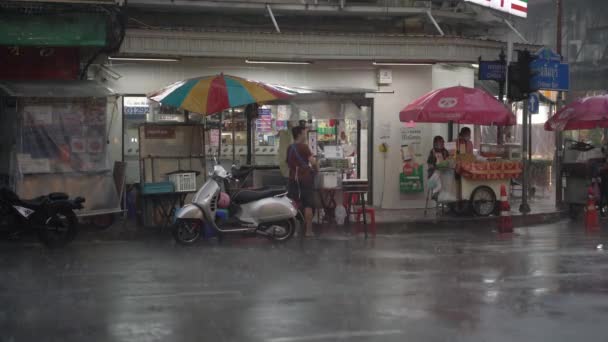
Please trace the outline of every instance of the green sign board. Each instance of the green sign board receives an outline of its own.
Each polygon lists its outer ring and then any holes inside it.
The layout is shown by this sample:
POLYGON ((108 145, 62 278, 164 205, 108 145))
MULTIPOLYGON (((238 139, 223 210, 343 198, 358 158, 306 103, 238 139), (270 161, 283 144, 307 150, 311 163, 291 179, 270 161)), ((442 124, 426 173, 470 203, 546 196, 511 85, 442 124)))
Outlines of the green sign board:
POLYGON ((410 173, 409 170, 407 176, 404 172, 400 173, 400 193, 419 193, 424 192, 424 170, 423 165, 419 165, 417 168, 413 168, 410 173))
POLYGON ((106 45, 106 20, 101 14, 85 13, 71 13, 51 16, 4 14, 0 14, 0 45, 17 46, 46 46, 65 47, 80 46, 101 47, 106 45))

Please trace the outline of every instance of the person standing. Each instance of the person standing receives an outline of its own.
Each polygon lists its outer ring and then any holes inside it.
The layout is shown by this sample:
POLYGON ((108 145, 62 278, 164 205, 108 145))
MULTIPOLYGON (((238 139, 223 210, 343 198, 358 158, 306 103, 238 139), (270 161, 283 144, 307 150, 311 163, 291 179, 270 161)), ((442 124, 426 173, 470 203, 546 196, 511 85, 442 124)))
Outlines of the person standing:
POLYGON ((289 176, 289 167, 287 163, 287 158, 285 157, 289 148, 293 142, 292 134, 289 129, 292 128, 290 124, 288 124, 288 129, 279 131, 279 145, 278 150, 279 164, 280 172, 286 182, 283 184, 288 184, 289 176))
POLYGON ((442 136, 435 136, 433 140, 433 149, 431 150, 427 159, 428 171, 428 179, 432 176, 437 167, 437 164, 443 162, 449 158, 449 151, 445 148, 445 144, 444 140, 442 136))
POLYGON ((457 142, 457 149, 460 154, 473 154, 473 144, 471 141, 471 132, 470 128, 466 127, 462 127, 460 131, 457 142))
POLYGON ((294 142, 288 149, 287 154, 287 162, 289 169, 289 197, 298 202, 304 213, 305 227, 305 236, 309 237, 313 235, 312 227, 313 211, 313 196, 314 174, 318 168, 317 162, 310 149, 307 143, 306 127, 298 126, 292 129, 292 133, 294 142))

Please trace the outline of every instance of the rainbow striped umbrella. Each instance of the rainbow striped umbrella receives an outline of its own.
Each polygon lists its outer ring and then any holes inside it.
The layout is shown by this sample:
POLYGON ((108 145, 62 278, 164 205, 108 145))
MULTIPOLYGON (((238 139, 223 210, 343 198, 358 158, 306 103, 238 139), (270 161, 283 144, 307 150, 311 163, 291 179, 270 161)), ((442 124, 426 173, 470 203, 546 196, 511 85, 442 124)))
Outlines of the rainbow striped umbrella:
POLYGON ((148 98, 161 104, 186 110, 192 112, 207 115, 217 113, 227 109, 243 106, 254 103, 263 103, 275 100, 288 98, 295 95, 283 88, 260 82, 252 81, 229 75, 220 74, 213 76, 199 77, 177 82, 155 92, 148 94, 148 98))

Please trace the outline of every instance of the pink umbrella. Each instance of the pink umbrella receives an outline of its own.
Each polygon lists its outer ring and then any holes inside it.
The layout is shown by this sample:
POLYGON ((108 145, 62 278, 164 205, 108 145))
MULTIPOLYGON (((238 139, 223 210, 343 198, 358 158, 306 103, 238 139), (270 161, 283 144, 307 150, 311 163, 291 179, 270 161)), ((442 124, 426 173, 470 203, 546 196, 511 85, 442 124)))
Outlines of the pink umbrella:
POLYGON ((579 99, 567 105, 560 110, 545 123, 545 130, 552 131, 587 129, 602 128, 608 128, 608 95, 602 95, 579 99))
POLYGON ((404 122, 439 123, 445 123, 452 122, 462 124, 489 125, 507 126, 516 124, 516 117, 508 108, 488 93, 482 90, 460 86, 457 86, 433 91, 421 97, 409 105, 400 112, 400 121, 404 122))

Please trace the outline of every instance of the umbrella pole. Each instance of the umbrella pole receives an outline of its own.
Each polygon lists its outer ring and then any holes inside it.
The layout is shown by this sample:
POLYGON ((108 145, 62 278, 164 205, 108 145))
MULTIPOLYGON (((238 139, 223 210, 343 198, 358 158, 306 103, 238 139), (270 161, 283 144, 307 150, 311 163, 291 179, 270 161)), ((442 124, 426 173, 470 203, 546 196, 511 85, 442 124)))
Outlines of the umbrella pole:
POLYGON ((219 114, 219 128, 218 126, 219 132, 218 151, 218 158, 217 163, 219 164, 221 159, 221 155, 222 139, 222 135, 223 119, 222 121, 223 114, 221 111, 219 114))
POLYGON ((236 164, 236 151, 235 147, 236 131, 236 121, 234 109, 231 109, 232 115, 232 154, 233 164, 236 164))

